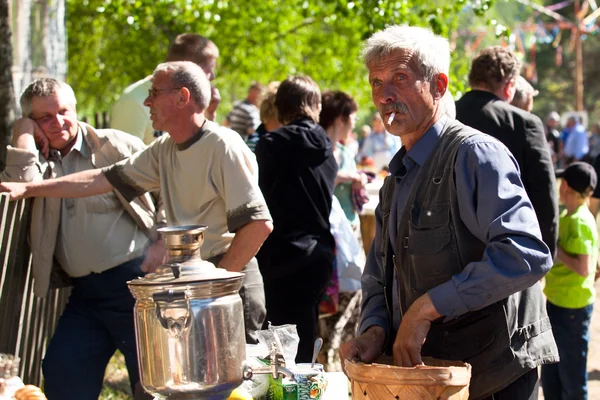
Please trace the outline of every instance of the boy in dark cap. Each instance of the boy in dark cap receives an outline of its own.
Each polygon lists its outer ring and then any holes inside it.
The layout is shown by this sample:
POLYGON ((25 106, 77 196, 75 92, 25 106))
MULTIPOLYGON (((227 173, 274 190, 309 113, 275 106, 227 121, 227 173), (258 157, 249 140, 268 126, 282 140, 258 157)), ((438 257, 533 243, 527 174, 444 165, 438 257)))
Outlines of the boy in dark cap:
POLYGON ((575 162, 564 170, 557 172, 557 177, 563 178, 560 187, 560 199, 565 208, 560 214, 557 256, 553 267, 547 275, 544 291, 547 297, 547 311, 558 348, 560 357, 560 363, 543 365, 541 376, 544 398, 548 400, 568 398, 587 399, 587 371, 586 367, 589 338, 589 327, 596 295, 594 284, 598 246, 598 236, 595 218, 587 207, 588 201, 597 184, 597 175, 592 165, 582 162, 575 162))

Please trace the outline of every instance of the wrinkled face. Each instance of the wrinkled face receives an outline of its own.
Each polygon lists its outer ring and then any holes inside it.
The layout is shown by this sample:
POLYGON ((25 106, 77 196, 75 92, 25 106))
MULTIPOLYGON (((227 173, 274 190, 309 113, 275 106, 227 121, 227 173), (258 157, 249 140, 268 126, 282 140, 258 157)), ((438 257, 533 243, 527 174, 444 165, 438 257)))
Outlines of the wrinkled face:
POLYGON ((34 97, 32 100, 32 111, 30 116, 38 125, 48 139, 50 147, 60 151, 71 145, 77 135, 78 125, 75 105, 69 102, 73 101, 60 90, 53 95, 44 97, 34 97))
POLYGON ((168 131, 172 121, 177 118, 178 114, 177 99, 181 88, 173 86, 169 73, 163 72, 158 72, 152 79, 152 85, 148 97, 144 100, 144 105, 150 108, 150 116, 153 128, 157 130, 168 131))
POLYGON ((428 125, 432 119, 437 105, 432 94, 433 87, 424 78, 418 67, 411 51, 403 48, 392 52, 388 55, 372 62, 367 66, 369 70, 369 80, 372 92, 372 99, 382 118, 387 131, 397 136, 418 132, 428 125), (388 124, 391 113, 395 113, 392 123, 388 124))

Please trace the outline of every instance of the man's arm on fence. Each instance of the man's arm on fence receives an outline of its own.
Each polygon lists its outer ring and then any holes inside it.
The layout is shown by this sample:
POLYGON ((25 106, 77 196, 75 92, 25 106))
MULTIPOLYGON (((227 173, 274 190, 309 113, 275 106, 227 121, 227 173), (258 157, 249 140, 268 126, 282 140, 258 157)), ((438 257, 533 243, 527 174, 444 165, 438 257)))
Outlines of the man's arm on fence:
POLYGON ((0 192, 4 192, 10 195, 11 200, 16 200, 31 197, 75 198, 86 197, 110 192, 113 188, 101 169, 94 169, 68 175, 55 179, 51 179, 40 181, 23 183, 11 182, 0 182, 0 192))

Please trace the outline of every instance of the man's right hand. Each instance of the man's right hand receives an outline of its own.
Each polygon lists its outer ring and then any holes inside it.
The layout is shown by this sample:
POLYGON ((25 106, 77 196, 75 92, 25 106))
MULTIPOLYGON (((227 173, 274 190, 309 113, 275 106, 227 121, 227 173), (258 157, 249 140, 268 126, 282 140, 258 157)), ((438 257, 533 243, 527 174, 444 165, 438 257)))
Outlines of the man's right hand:
POLYGON ((49 152, 49 142, 47 137, 43 132, 35 121, 30 118, 25 117, 16 120, 13 126, 13 147, 24 149, 31 149, 32 145, 31 137, 33 138, 33 142, 37 148, 41 151, 45 158, 48 158, 49 152))
POLYGON ((363 334, 341 345, 339 349, 340 357, 342 364, 342 369, 346 374, 345 365, 346 360, 360 361, 366 363, 371 363, 381 356, 385 342, 385 330, 381 327, 375 325, 366 330, 363 334))
POLYGON ((163 244, 161 240, 156 242, 149 245, 147 249, 145 258, 143 262, 140 267, 143 273, 151 273, 155 272, 158 267, 163 264, 167 262, 167 251, 163 244))
POLYGON ((5 193, 9 194, 10 200, 18 200, 26 197, 26 191, 28 183, 12 182, 0 182, 0 193, 5 193))

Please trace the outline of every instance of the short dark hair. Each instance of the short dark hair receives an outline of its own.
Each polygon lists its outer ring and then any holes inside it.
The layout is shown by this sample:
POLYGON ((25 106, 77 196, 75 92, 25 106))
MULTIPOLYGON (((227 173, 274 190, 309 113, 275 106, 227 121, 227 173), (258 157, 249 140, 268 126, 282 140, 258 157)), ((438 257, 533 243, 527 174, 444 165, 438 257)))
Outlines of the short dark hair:
POLYGON ((315 123, 319 123, 319 110, 321 102, 321 95, 319 87, 309 76, 301 75, 289 77, 282 82, 276 94, 275 101, 279 121, 284 125, 301 118, 311 118, 315 123))
POLYGON ((493 46, 482 50, 472 62, 471 69, 468 77, 469 83, 473 88, 474 86, 483 87, 495 91, 504 85, 510 80, 519 75, 521 64, 514 54, 507 48, 500 46, 493 46))
POLYGON ((200 35, 191 33, 179 34, 169 45, 167 56, 167 62, 178 61, 190 61, 199 65, 204 63, 210 58, 216 58, 219 56, 218 49, 214 43, 208 39, 200 35))
POLYGON ((327 91, 322 94, 322 106, 319 124, 325 129, 327 129, 334 124, 335 120, 339 117, 342 117, 344 121, 348 120, 351 114, 356 113, 358 108, 354 99, 349 95, 341 91, 327 91))

